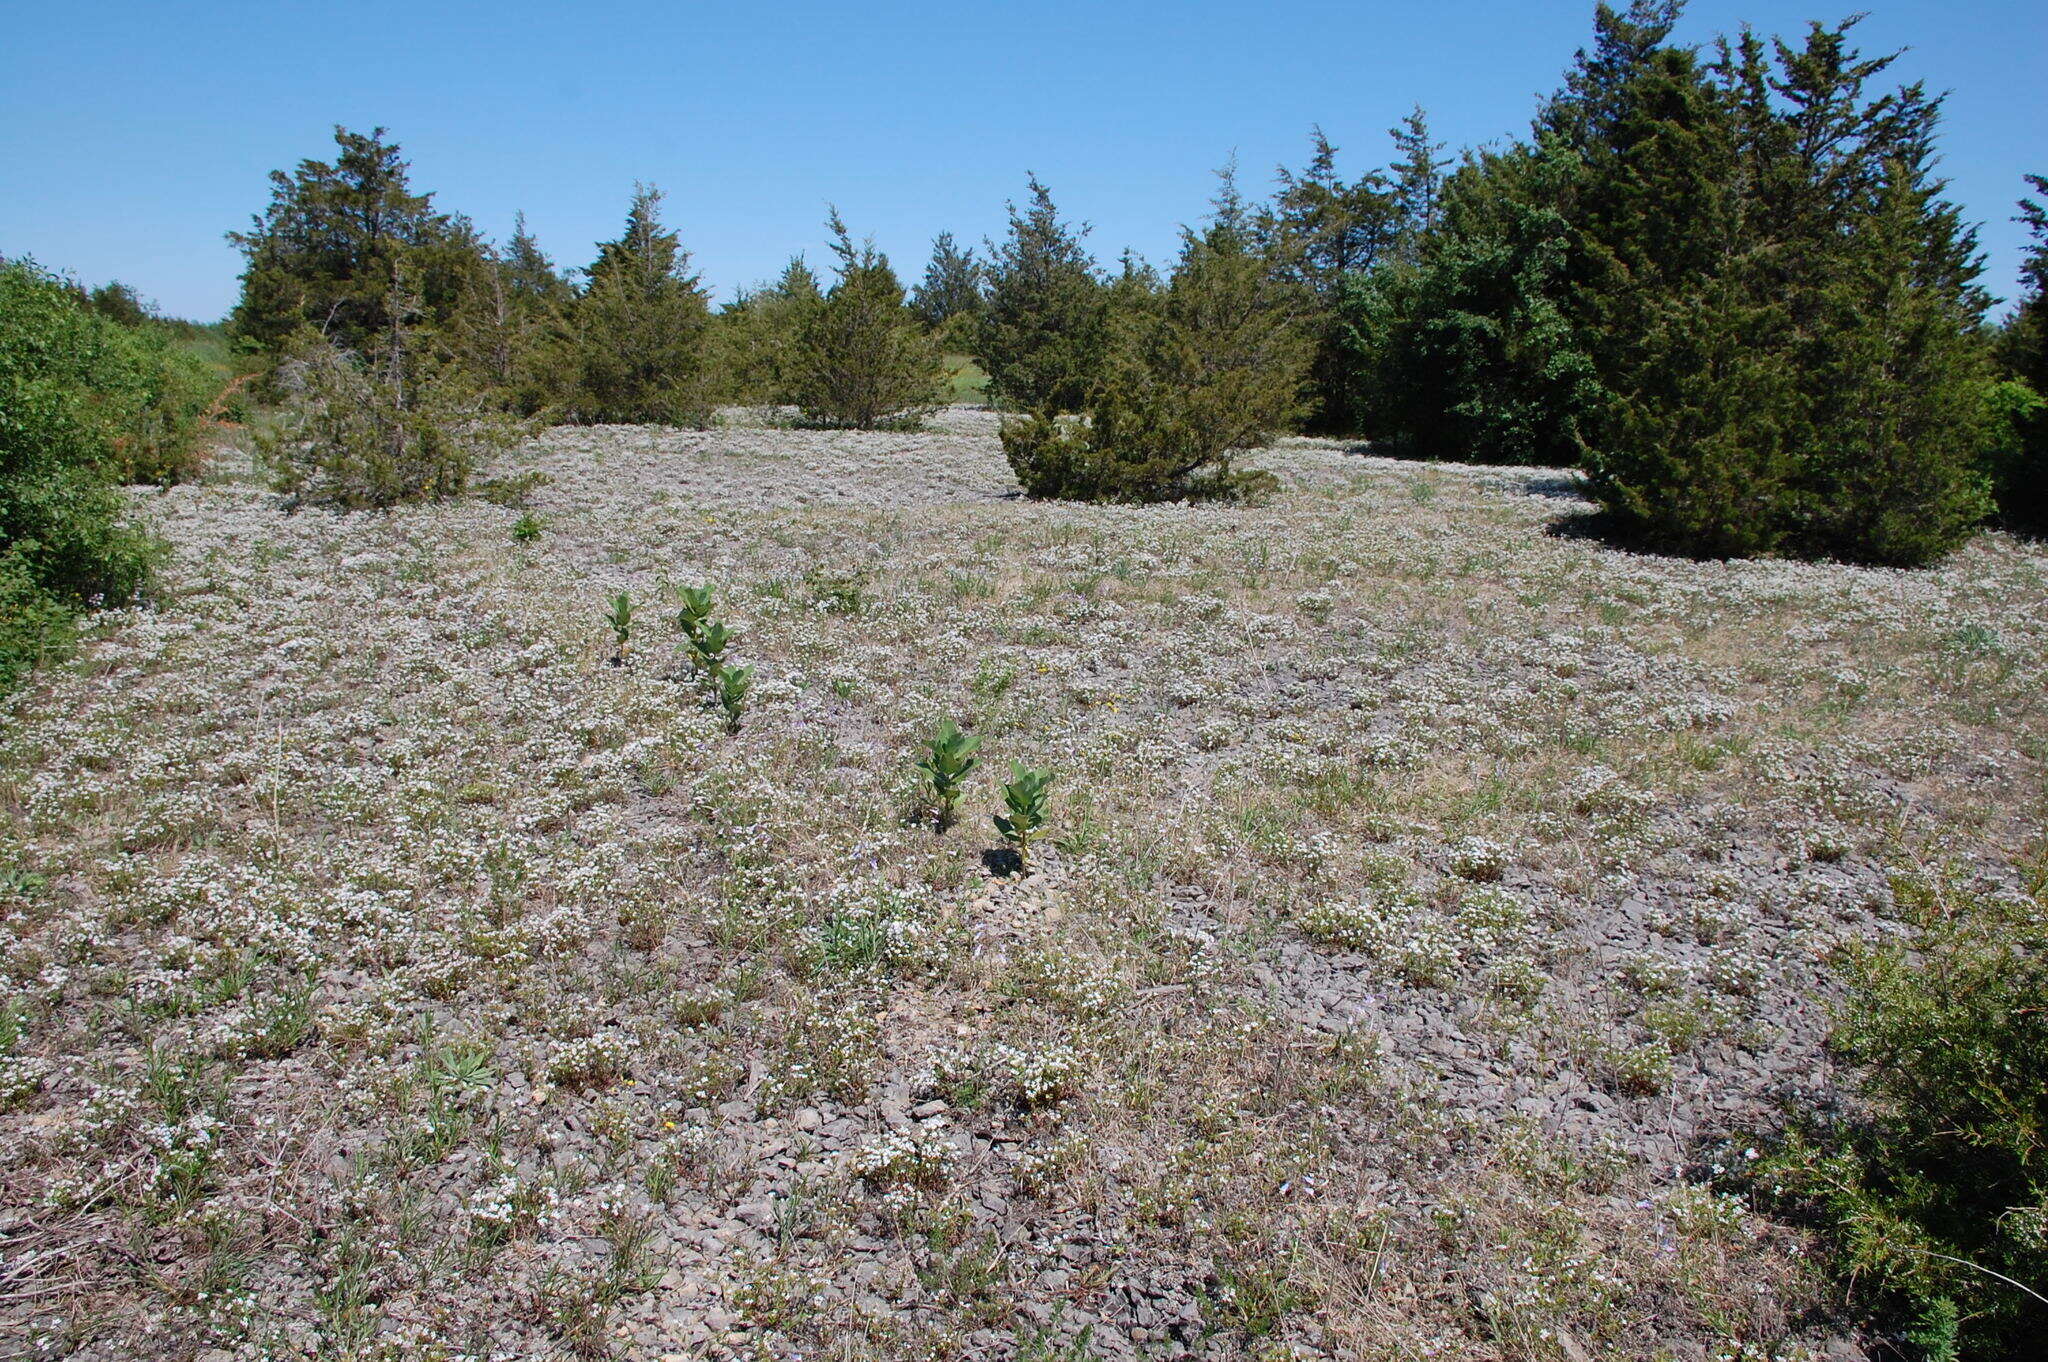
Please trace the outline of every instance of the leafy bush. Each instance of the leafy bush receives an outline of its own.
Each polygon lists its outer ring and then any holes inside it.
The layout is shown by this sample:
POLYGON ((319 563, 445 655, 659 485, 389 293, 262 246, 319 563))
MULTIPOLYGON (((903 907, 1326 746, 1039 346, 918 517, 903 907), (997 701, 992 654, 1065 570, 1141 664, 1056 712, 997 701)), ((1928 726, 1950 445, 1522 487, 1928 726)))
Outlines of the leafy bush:
POLYGON ((1253 492, 1270 482, 1270 475, 1233 470, 1232 452, 1264 445, 1298 412, 1311 347, 1297 321, 1293 295, 1270 278, 1265 261, 1233 226, 1219 225, 1203 235, 1189 234, 1172 279, 1161 296, 1135 297, 1118 310, 1116 350, 1091 398, 1089 419, 1080 423, 1042 411, 1004 424, 1001 443, 1020 482, 1031 496, 1113 501, 1147 501, 1253 492))
POLYGON ((963 733, 953 719, 946 719, 928 744, 928 756, 917 765, 925 774, 931 787, 936 829, 942 832, 953 823, 958 800, 965 781, 979 763, 973 754, 980 745, 980 737, 963 733))
POLYGON ((994 817, 993 822, 1000 834, 1015 848, 1020 868, 1029 869, 1031 842, 1047 820, 1047 793, 1055 774, 1048 768, 1028 768, 1021 762, 1013 761, 1010 780, 1002 788, 1006 813, 994 817))
POLYGON ((1822 1227, 1835 1269, 1878 1307, 1912 1326, 1929 1358, 2018 1359, 2036 1357, 2048 1306, 2035 1292, 2048 1285, 2048 885, 2022 901, 1994 900, 1908 882, 1900 885, 1900 900, 1922 929, 1917 941, 1869 948, 1851 960, 1848 997, 1832 1041, 1847 1060, 1862 1067, 1870 1109, 1861 1121, 1807 1121, 1758 1165, 1753 1179, 1822 1227))
POLYGON ((0 262, 0 690, 13 686, 28 669, 64 648, 71 618, 83 609, 130 600, 143 583, 156 550, 152 540, 126 522, 124 501, 114 480, 119 464, 117 441, 134 413, 135 356, 121 327, 88 313, 72 291, 29 262, 0 262))
POLYGON ((1983 458, 1984 470, 2001 521, 2015 530, 2037 532, 2048 530, 2048 401, 2022 379, 2006 378, 1990 384, 1985 388, 1986 436, 1983 458))
POLYGON ((870 241, 856 246, 835 209, 829 220, 839 277, 822 302, 805 310, 796 342, 790 395, 809 422, 868 430, 886 424, 915 423, 946 400, 950 385, 939 351, 905 303, 904 291, 886 257, 870 241))

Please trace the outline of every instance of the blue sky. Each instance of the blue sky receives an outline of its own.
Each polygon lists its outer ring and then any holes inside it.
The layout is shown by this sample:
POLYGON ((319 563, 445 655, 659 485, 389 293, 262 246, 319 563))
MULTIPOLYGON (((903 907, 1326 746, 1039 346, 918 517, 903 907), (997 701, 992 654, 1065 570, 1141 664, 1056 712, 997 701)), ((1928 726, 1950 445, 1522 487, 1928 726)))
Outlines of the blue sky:
MULTIPOLYGON (((1170 256, 1178 224, 1204 212, 1214 168, 1235 152, 1248 189, 1265 189, 1274 163, 1300 164, 1310 124, 1322 124, 1353 174, 1386 158, 1386 130, 1418 100, 1453 148, 1519 132, 1590 31, 1592 4, 1441 0, 1434 4, 1242 3, 839 3, 386 3, 7 2, 0 23, 0 254, 30 254, 91 284, 120 277, 180 316, 219 317, 234 301, 239 258, 222 238, 264 203, 267 171, 329 152, 331 125, 388 126, 413 163, 415 184, 502 237, 520 208, 557 262, 582 265, 617 226, 636 178, 668 191, 668 215, 718 294, 773 274, 798 249, 820 260, 827 202, 916 276, 939 229, 971 241, 1001 232, 1004 204, 1035 169, 1069 215, 1093 222, 1096 253, 1170 256)), ((1989 287, 2011 294, 2023 234, 2009 221, 2026 172, 2048 174, 2048 5, 2036 0, 1867 0, 1874 11, 1857 33, 1867 53, 1908 47, 1893 73, 1950 91, 1944 169, 1990 253, 1989 287)), ((1789 34, 1847 11, 1772 0, 1693 0, 1680 35, 1697 40, 1745 23, 1789 34)))

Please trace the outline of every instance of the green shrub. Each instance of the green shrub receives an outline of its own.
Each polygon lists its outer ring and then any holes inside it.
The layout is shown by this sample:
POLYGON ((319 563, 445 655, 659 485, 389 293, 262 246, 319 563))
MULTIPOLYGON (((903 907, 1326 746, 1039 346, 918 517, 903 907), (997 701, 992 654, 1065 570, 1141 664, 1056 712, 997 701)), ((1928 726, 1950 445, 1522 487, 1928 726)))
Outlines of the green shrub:
POLYGON ((652 187, 638 186, 620 239, 601 245, 599 257, 587 271, 587 286, 571 308, 566 367, 571 375, 568 407, 575 419, 588 423, 643 423, 702 427, 711 419, 711 390, 706 358, 710 319, 707 297, 676 234, 663 228, 659 216, 662 193, 652 187))
POLYGON ((118 440, 135 414, 135 352, 120 327, 87 311, 74 292, 29 262, 0 262, 0 689, 16 683, 25 671, 63 649, 72 616, 88 607, 129 601, 142 586, 157 549, 153 540, 126 522, 126 505, 115 480, 119 467, 118 440))
POLYGON ((1873 1307, 1922 1336, 1925 1355, 2002 1361, 2036 1357, 2048 1304, 2031 1293, 2048 1287, 2048 886, 2017 902, 1905 883, 1899 897, 1922 929, 1914 942, 1870 947, 1852 958, 1833 1045, 1863 1073, 1869 1112, 1859 1119, 1806 1120, 1759 1164, 1750 1180, 1820 1226, 1835 1270, 1873 1307))
POLYGON ((38 582, 24 556, 9 552, 0 555, 0 696, 13 689, 28 672, 68 652, 72 637, 75 608, 38 582))
POLYGON ((999 405, 1015 412, 1073 412, 1081 410, 1097 377, 1108 340, 1108 295, 1082 240, 1087 230, 1060 221, 1048 189, 1033 176, 1027 181, 1032 201, 1024 211, 1010 205, 1008 237, 997 246, 986 270, 987 299, 975 330, 974 357, 989 377, 988 394, 999 405))
POLYGON ((805 308, 796 340, 790 394, 808 422, 869 430, 885 424, 914 424, 945 402, 951 385, 937 346, 906 305, 904 292, 886 257, 870 241, 856 246, 835 209, 828 220, 838 264, 837 279, 821 303, 805 308))
POLYGON ((466 382, 434 361, 416 342, 409 322, 419 314, 419 300, 402 268, 394 272, 384 309, 390 324, 366 355, 349 354, 323 341, 308 342, 278 369, 277 382, 287 398, 277 428, 259 437, 258 451, 271 469, 276 488, 307 500, 344 509, 380 508, 459 495, 467 488, 473 470, 491 453, 511 445, 521 432, 518 424, 486 405, 466 382))
POLYGON ((1005 423, 1001 436, 1006 455, 1026 493, 1036 497, 1110 501, 1150 501, 1254 492, 1270 484, 1270 475, 1237 471, 1230 460, 1233 452, 1263 446, 1298 413, 1311 346, 1298 323, 1294 295, 1271 279, 1265 262, 1233 227, 1219 226, 1202 235, 1189 234, 1172 280, 1158 297, 1134 293, 1116 316, 1117 341, 1105 375, 1092 394, 1087 421, 1064 419, 1046 411, 1005 423))
POLYGON ((279 367, 279 381, 287 397, 276 429, 258 437, 258 451, 270 468, 276 489, 337 509, 376 509, 460 495, 484 456, 513 442, 517 428, 480 404, 466 387, 423 361, 398 361, 410 373, 395 377, 390 364, 348 354, 322 342, 310 345, 279 367))
POLYGON ((2048 530, 2048 401, 2022 379, 2007 378, 1988 384, 1984 390, 1986 435, 1983 454, 1984 471, 2001 521, 2015 530, 2037 532, 2048 530))

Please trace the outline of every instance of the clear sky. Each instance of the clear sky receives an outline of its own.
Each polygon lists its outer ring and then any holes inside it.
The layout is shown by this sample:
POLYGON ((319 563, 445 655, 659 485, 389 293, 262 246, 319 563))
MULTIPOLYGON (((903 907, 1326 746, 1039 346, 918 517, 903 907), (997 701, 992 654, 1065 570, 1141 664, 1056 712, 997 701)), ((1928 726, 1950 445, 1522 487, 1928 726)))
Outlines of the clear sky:
MULTIPOLYGON (((0 255, 29 254, 90 284, 119 277, 179 316, 217 318, 233 303, 240 258, 222 239, 265 203, 267 171, 331 151, 331 125, 387 126, 411 159, 415 184, 501 238, 520 208, 558 264, 588 264, 594 242, 614 235, 636 178, 668 191, 667 214, 717 293, 772 275, 798 249, 819 260, 828 201, 915 278, 939 229, 971 242, 1002 231, 1004 203, 1035 169, 1068 215, 1093 222, 1096 254, 1110 259, 1126 244, 1156 260, 1171 256, 1177 225, 1204 213, 1214 168, 1235 152, 1248 190, 1264 190, 1275 162, 1301 163, 1309 125, 1321 123, 1351 174, 1386 160, 1387 129, 1417 101, 1453 148, 1518 133, 1590 31, 1591 0, 1443 0, 1398 4, 1196 0, 1151 4, 1083 0, 835 3, 444 3, 120 0, 0 1, 0 255)), ((1893 73, 1949 91, 1944 170, 1989 250, 1992 292, 2012 294, 2022 233, 2010 220, 2027 171, 2048 175, 2048 2, 2030 0, 1866 0, 1873 12, 1857 32, 1866 53, 1908 48, 1893 73)), ((1680 37, 1700 40, 1744 23, 1789 35, 1846 10, 1778 0, 1693 0, 1680 37)))

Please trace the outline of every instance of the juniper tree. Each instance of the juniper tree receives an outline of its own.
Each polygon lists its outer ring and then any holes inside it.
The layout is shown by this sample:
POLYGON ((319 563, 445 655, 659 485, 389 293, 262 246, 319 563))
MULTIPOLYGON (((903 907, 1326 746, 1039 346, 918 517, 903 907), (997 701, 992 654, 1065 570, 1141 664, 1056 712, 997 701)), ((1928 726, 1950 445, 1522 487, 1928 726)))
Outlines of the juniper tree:
POLYGON ((1445 169, 1455 164, 1454 158, 1440 156, 1445 144, 1431 140, 1425 110, 1418 104, 1403 120, 1401 125, 1389 130, 1397 156, 1389 171, 1391 199, 1395 222, 1392 247, 1394 255, 1412 261, 1421 241, 1434 225, 1437 204, 1443 189, 1445 169))
MULTIPOLYGON (((2008 448, 2002 449, 1991 471, 2001 517, 2017 528, 2038 532, 2048 530, 2048 208, 2039 200, 2022 199, 2017 220, 2027 227, 2032 239, 2022 266, 2023 295, 1998 340, 1999 357, 2011 380, 2002 396, 2010 409, 2008 448)), ((2026 181, 2036 193, 2048 198, 2048 178, 2029 174, 2026 181)))
POLYGON ((1361 432, 1398 455, 1492 463, 1575 464, 1581 456, 1580 428, 1599 400, 1598 378, 1558 298, 1573 244, 1570 224, 1558 205, 1579 173, 1578 159, 1552 139, 1538 145, 1472 154, 1448 180, 1438 206, 1436 229, 1424 237, 1416 266, 1347 280, 1341 305, 1344 343, 1356 356, 1359 387, 1351 400, 1362 417, 1361 432))
POLYGON ((333 135, 339 152, 331 163, 307 158, 291 173, 271 172, 271 201, 246 232, 228 234, 245 258, 241 295, 228 323, 233 334, 274 354, 297 334, 309 331, 351 350, 384 331, 389 320, 384 310, 393 266, 403 260, 418 281, 416 290, 432 321, 445 316, 460 294, 461 277, 470 267, 462 252, 475 241, 462 224, 432 208, 432 195, 411 191, 408 164, 380 126, 366 135, 337 126, 333 135))
POLYGON ((1904 564, 1925 562, 1965 536, 1984 505, 1974 469, 1985 390, 1975 245, 1928 170, 1939 103, 1912 86, 1872 98, 1864 90, 1889 59, 1864 59, 1847 43, 1848 26, 1811 28, 1803 44, 1722 43, 1711 61, 1667 41, 1677 4, 1639 0, 1625 12, 1599 7, 1595 40, 1539 114, 1529 143, 1471 158, 1450 181, 1415 265, 1352 291, 1350 332, 1371 377, 1364 394, 1379 438, 1416 453, 1491 461, 1583 464, 1591 491, 1619 531, 1656 548, 1707 554, 1782 552, 1904 564))
POLYGON ((1310 304, 1309 324, 1317 345, 1310 375, 1312 429, 1348 434, 1358 429, 1364 418, 1354 402, 1360 386, 1356 355, 1344 342, 1341 303, 1346 286, 1364 277, 1388 256, 1401 227, 1396 201, 1384 176, 1373 171, 1348 182, 1337 173, 1336 148, 1318 127, 1312 130, 1312 154, 1299 174, 1283 166, 1277 169, 1278 188, 1270 205, 1259 216, 1257 230, 1277 276, 1304 291, 1310 304))
POLYGON ((792 400, 799 369, 798 344, 809 319, 824 297, 819 281, 801 255, 793 257, 775 282, 745 290, 719 313, 714 333, 722 395, 733 401, 756 404, 779 403, 792 400))
POLYGON ((981 314, 984 304, 984 268, 972 249, 958 247, 950 232, 941 232, 934 240, 933 251, 922 281, 913 292, 910 307, 927 327, 936 330, 951 324, 958 326, 970 323, 981 314))
POLYGON ((637 184, 620 238, 600 246, 598 257, 586 271, 586 285, 570 310, 566 349, 572 380, 569 402, 572 415, 583 422, 703 425, 710 417, 710 399, 705 350, 710 316, 707 297, 675 232, 665 229, 660 220, 661 191, 637 184))
POLYGON ((1029 202, 1023 210, 1009 204, 1009 232, 1002 244, 991 246, 986 307, 976 330, 975 357, 989 376, 989 392, 995 403, 1015 411, 1080 411, 1101 364, 1108 335, 1107 300, 1093 260, 1082 243, 1088 229, 1061 222, 1049 190, 1033 175, 1028 178, 1029 202))
POLYGON ((947 375, 934 340, 921 328, 905 302, 904 291, 887 259, 870 240, 856 245, 835 208, 827 219, 838 267, 835 282, 821 303, 808 309, 796 340, 791 395, 807 419, 824 424, 870 430, 888 422, 917 421, 945 402, 947 375))
POLYGON ((512 441, 516 427, 485 410, 464 378, 440 364, 423 342, 415 323, 424 315, 423 295, 402 261, 395 261, 382 305, 387 327, 358 351, 346 351, 319 337, 304 340, 279 371, 286 398, 277 427, 259 436, 258 446, 279 490, 344 509, 380 508, 460 494, 481 458, 512 441))
POLYGON ((528 416, 565 402, 570 394, 564 382, 561 335, 575 293, 532 237, 522 213, 516 216, 514 233, 503 249, 485 243, 476 250, 477 266, 448 318, 437 329, 443 354, 499 405, 528 416))
POLYGON ((1032 496, 1115 501, 1145 501, 1249 492, 1268 480, 1233 467, 1234 452, 1261 447, 1298 415, 1312 342, 1301 322, 1300 292, 1273 277, 1267 259, 1243 228, 1218 222, 1203 232, 1185 232, 1182 253, 1167 287, 1143 306, 1117 311, 1111 351, 1084 423, 1042 412, 1006 423, 1001 440, 1018 480, 1032 496))

